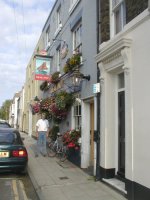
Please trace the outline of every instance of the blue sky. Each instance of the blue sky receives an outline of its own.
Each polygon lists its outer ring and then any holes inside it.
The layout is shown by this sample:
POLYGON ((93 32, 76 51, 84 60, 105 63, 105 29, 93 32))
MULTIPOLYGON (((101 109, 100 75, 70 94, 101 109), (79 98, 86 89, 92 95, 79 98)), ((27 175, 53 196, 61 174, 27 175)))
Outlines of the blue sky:
POLYGON ((1 10, 0 15, 0 28, 1 26, 0 35, 0 71, 1 69, 0 78, 1 82, 0 87, 0 107, 4 101, 8 99, 12 99, 14 94, 22 89, 25 81, 26 67, 32 54, 41 33, 42 29, 49 14, 53 5, 54 5, 55 0, 0 0, 0 6, 1 10))

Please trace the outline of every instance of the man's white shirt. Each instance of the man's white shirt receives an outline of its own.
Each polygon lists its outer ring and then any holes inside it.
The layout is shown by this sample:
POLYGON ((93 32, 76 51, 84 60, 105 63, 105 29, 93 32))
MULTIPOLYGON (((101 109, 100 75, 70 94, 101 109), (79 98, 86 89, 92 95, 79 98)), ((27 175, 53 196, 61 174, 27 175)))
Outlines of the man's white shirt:
POLYGON ((49 127, 49 123, 47 119, 42 120, 44 119, 39 119, 36 124, 36 125, 38 128, 38 132, 43 131, 47 131, 49 127))

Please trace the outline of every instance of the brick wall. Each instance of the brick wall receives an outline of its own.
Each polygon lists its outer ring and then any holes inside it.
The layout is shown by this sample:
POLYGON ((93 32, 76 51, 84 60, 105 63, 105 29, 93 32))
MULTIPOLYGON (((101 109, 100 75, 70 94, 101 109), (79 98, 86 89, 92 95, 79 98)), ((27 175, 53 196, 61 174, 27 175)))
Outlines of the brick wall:
POLYGON ((148 0, 125 0, 126 4, 126 23, 128 23, 138 15, 145 10, 148 6, 148 0))
POLYGON ((100 3, 100 11, 101 27, 101 42, 102 42, 106 41, 110 39, 110 29, 109 14, 109 0, 101 0, 100 3))

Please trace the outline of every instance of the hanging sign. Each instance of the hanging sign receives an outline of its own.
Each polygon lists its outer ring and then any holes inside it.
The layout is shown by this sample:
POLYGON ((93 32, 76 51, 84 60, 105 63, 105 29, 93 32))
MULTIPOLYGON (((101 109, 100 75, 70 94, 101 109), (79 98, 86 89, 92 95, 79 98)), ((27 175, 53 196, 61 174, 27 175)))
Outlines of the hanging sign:
POLYGON ((99 93, 100 91, 100 83, 95 83, 97 84, 93 84, 93 93, 99 93))
POLYGON ((51 79, 50 78, 50 58, 45 56, 43 56, 43 57, 39 55, 39 56, 34 57, 36 58, 36 62, 35 65, 36 63, 35 70, 35 80, 39 80, 43 81, 51 79))
POLYGON ((43 49, 39 52, 40 55, 47 56, 47 51, 43 49))

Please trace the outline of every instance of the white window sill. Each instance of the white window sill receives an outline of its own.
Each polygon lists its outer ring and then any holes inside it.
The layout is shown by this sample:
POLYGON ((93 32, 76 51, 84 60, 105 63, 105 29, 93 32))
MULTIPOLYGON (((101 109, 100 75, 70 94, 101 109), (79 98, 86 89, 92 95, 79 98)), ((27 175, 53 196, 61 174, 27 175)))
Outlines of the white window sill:
POLYGON ((76 2, 71 5, 69 9, 69 14, 70 16, 78 4, 81 0, 76 0, 76 2))
POLYGON ((45 48, 46 52, 50 47, 50 42, 48 42, 45 48))
POLYGON ((59 33, 61 31, 61 27, 58 27, 55 32, 54 35, 55 38, 59 33))

